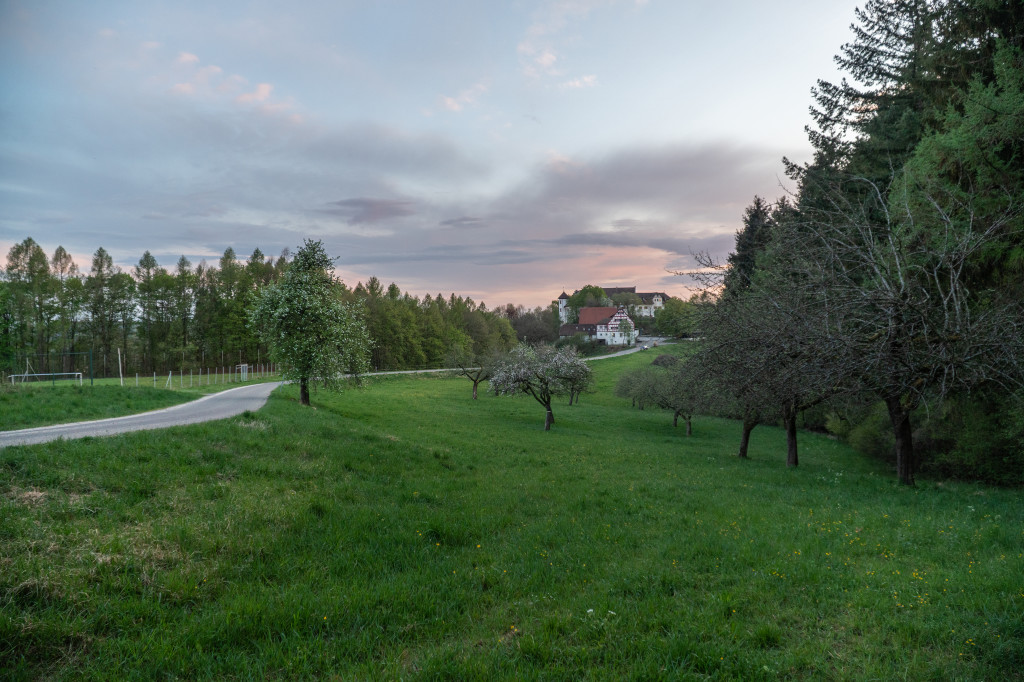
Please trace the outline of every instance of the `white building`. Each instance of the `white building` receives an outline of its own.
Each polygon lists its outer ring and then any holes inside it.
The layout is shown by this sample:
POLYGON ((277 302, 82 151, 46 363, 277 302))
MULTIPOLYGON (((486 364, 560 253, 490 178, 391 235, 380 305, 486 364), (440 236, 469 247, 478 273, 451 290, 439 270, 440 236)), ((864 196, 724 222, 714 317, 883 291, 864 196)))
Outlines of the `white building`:
POLYGON ((594 341, 608 345, 617 346, 626 346, 633 345, 638 335, 636 327, 624 307, 586 307, 579 310, 579 323, 573 324, 563 324, 559 330, 559 338, 566 338, 581 334, 594 341))

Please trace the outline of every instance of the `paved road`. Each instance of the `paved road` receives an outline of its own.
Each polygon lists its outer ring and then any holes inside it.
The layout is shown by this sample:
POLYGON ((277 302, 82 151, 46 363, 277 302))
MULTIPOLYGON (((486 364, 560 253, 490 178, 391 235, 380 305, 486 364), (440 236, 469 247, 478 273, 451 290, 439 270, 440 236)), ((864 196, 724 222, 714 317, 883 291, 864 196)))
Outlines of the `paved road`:
POLYGON ((73 439, 91 436, 104 436, 136 431, 157 429, 227 418, 248 410, 255 411, 262 407, 271 393, 282 382, 269 382, 244 386, 204 396, 194 401, 167 408, 139 414, 100 420, 48 426, 12 431, 0 432, 0 448, 13 445, 27 445, 47 442, 61 438, 73 439))
POLYGON ((643 351, 648 349, 653 350, 650 344, 655 343, 663 345, 667 343, 672 343, 671 339, 656 337, 647 337, 642 341, 638 341, 636 345, 627 349, 606 355, 583 358, 586 361, 593 361, 617 357, 643 351))

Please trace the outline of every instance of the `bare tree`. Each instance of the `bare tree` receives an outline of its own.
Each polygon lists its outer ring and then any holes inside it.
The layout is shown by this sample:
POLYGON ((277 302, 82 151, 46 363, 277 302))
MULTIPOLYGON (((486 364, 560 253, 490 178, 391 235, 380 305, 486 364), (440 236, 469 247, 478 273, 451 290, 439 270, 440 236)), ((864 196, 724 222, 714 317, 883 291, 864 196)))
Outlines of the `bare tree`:
POLYGON ((446 364, 456 370, 457 375, 467 377, 472 383, 472 400, 478 400, 478 386, 490 378, 499 358, 496 354, 477 354, 461 346, 453 346, 447 355, 446 364))
POLYGON ((1009 388, 1020 384, 1024 359, 1024 315, 1019 301, 1003 297, 997 289, 971 287, 968 274, 982 255, 1015 220, 1020 207, 1014 206, 997 217, 978 222, 970 199, 910 185, 905 177, 891 187, 881 187, 866 178, 848 179, 843 186, 818 187, 819 205, 809 210, 779 237, 794 255, 789 262, 796 283, 817 310, 817 329, 830 350, 826 360, 834 373, 850 378, 861 388, 878 396, 886 405, 894 435, 899 482, 913 486, 915 467, 910 414, 929 397, 943 397, 952 392, 994 382, 1009 388))

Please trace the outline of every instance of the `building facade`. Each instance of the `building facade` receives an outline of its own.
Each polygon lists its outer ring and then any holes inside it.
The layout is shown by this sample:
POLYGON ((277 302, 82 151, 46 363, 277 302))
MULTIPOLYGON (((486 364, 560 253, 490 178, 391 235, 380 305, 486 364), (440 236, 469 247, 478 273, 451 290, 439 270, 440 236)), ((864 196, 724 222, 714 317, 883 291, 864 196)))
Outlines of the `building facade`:
POLYGON ((634 344, 639 333, 624 307, 609 306, 611 307, 586 307, 579 310, 579 323, 563 324, 559 330, 559 338, 567 338, 577 335, 583 335, 589 340, 607 345, 620 346, 629 346, 634 344))

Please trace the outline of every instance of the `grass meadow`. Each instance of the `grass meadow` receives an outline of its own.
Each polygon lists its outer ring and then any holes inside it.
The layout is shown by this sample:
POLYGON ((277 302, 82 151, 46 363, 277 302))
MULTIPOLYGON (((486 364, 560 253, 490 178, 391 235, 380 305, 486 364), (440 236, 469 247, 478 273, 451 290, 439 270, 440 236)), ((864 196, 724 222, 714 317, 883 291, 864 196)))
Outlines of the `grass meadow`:
POLYGON ((786 469, 784 432, 761 426, 753 432, 750 462, 735 458, 740 428, 731 421, 697 417, 691 438, 662 411, 637 411, 610 393, 619 372, 654 359, 650 352, 594 362, 598 388, 575 407, 556 402, 553 431, 543 432, 544 410, 530 398, 471 397, 469 380, 435 375, 382 377, 340 394, 314 393, 314 409, 298 406, 296 387, 281 387, 262 411, 199 426, 0 450, 0 679, 671 679, 692 680, 847 679, 974 680, 1021 679, 1024 662, 1024 506, 1020 491, 922 480, 915 489, 900 488, 887 467, 819 434, 800 433, 801 467, 786 469))

